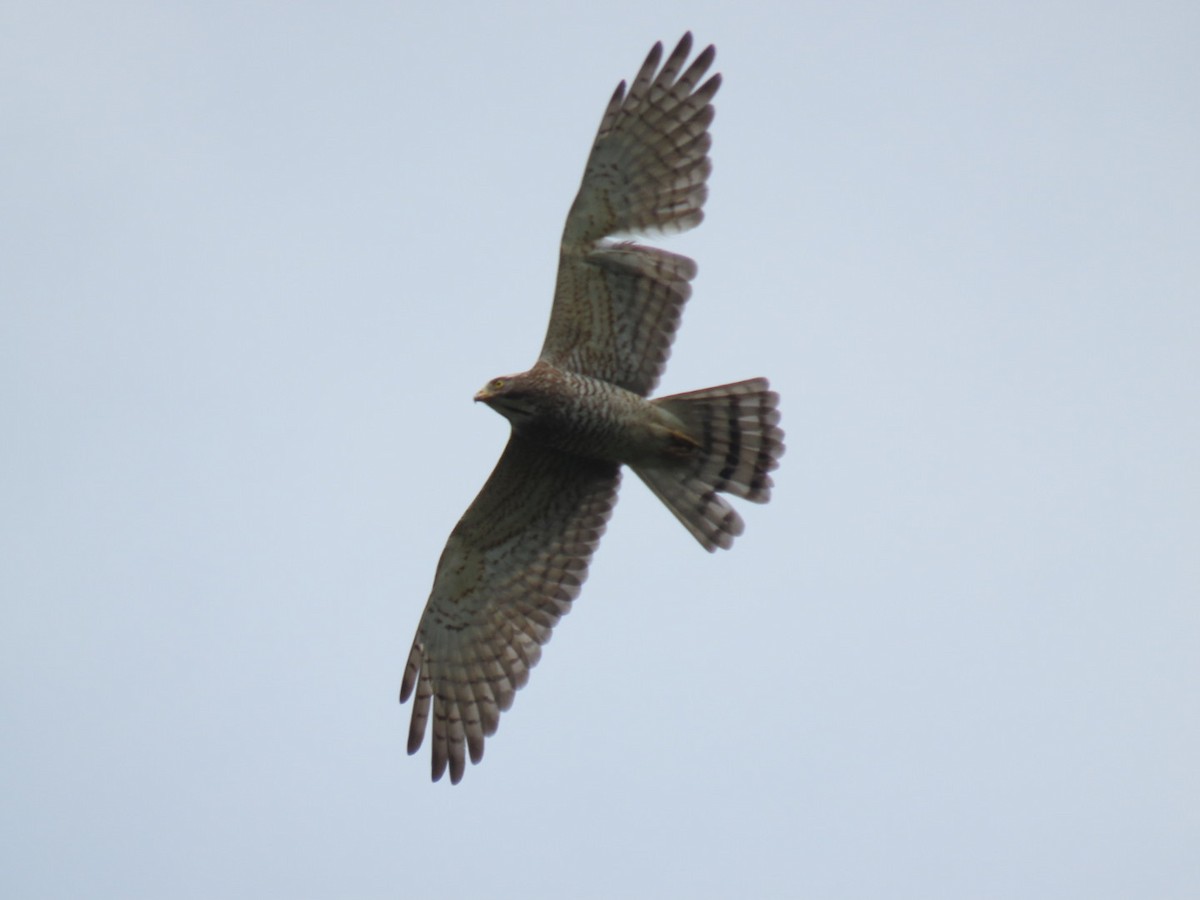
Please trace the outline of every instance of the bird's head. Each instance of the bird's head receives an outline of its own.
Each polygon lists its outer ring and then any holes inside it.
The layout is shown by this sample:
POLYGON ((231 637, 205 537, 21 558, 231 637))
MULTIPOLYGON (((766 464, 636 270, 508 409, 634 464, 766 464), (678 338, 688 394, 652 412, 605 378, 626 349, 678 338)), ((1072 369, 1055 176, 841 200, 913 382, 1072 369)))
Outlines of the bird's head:
POLYGON ((517 375, 511 375, 492 378, 474 397, 475 402, 483 402, 516 424, 533 416, 536 408, 524 373, 517 375))

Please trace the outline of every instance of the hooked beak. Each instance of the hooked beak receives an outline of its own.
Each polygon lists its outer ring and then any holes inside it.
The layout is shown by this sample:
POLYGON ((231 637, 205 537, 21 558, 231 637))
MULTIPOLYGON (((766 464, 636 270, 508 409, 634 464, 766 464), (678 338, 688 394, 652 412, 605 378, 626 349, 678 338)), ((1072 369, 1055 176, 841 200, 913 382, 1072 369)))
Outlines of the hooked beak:
POLYGON ((474 396, 474 402, 487 402, 494 396, 486 388, 477 392, 474 396))

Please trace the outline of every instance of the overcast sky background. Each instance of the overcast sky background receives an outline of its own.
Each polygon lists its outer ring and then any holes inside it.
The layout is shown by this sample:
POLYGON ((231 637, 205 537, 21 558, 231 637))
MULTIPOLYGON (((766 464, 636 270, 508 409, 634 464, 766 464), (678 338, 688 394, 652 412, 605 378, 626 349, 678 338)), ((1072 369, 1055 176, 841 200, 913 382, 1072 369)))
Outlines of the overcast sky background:
POLYGON ((0 894, 10 897, 461 897, 1180 898, 1200 896, 1200 10, 1193 2, 631 3, 578 4, 0 3, 0 791, 0 894), (404 755, 409 709, 395 702, 403 664, 447 534, 492 469, 508 425, 470 397, 489 378, 533 363, 548 317, 559 233, 607 98, 659 38, 672 45, 686 28, 717 45, 721 73, 707 222, 668 244, 701 268, 662 393, 766 374, 781 393, 788 448, 769 507, 742 506, 748 530, 732 552, 708 556, 631 476, 582 595, 464 784, 430 784, 428 751, 404 755))

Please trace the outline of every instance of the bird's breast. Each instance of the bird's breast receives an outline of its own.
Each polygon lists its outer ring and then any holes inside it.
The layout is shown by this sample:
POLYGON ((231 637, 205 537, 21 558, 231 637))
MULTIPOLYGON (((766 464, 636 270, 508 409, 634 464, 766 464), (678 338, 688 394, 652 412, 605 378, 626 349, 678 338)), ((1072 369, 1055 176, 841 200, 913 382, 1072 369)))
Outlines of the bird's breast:
POLYGON ((565 372, 537 397, 536 413, 522 423, 514 425, 525 437, 575 455, 621 463, 633 463, 651 456, 661 456, 668 448, 674 428, 680 423, 668 421, 672 417, 637 394, 602 380, 565 372))

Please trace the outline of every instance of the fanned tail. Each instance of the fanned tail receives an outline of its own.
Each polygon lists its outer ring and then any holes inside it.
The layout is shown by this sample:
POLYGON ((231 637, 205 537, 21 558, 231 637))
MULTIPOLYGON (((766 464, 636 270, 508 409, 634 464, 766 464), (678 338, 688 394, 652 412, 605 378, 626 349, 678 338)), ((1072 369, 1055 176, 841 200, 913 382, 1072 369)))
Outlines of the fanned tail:
POLYGON ((770 390, 766 378, 760 378, 659 398, 652 402, 679 419, 690 446, 687 453, 652 464, 635 465, 634 471, 708 551, 729 547, 745 527, 740 515, 718 494, 727 493, 756 503, 767 503, 773 483, 768 473, 777 468, 784 449, 777 394, 770 390))

